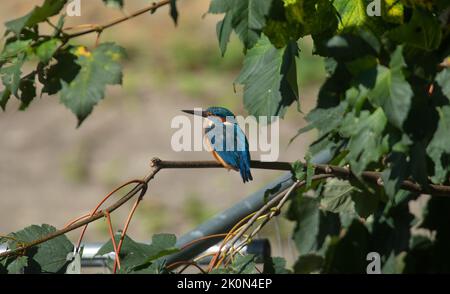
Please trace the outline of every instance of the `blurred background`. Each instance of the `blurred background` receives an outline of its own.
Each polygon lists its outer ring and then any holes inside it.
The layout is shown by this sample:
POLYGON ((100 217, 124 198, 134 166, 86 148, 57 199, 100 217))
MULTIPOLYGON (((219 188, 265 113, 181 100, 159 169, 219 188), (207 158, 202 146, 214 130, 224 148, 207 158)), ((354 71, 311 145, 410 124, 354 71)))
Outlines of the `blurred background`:
MULTIPOLYGON (((25 112, 18 111, 18 103, 12 99, 5 112, 0 112, 0 234, 18 230, 28 225, 47 223, 61 228, 67 221, 90 211, 110 190, 129 180, 142 177, 148 173, 150 159, 154 157, 170 160, 211 160, 212 156, 207 152, 176 152, 171 149, 171 136, 175 131, 170 124, 173 117, 181 114, 180 110, 214 105, 227 107, 239 115, 248 115, 243 108, 242 89, 233 90, 233 82, 242 66, 243 56, 242 47, 236 36, 232 37, 225 57, 221 57, 216 37, 216 24, 223 16, 206 14, 210 0, 182 0, 178 2, 179 24, 175 27, 166 6, 152 14, 145 14, 105 31, 100 38, 102 42, 115 41, 126 49, 128 57, 124 64, 123 86, 108 87, 105 99, 101 101, 81 127, 77 129, 75 116, 60 103, 58 96, 44 96, 35 100, 25 112)), ((253 170, 254 181, 243 185, 238 173, 218 169, 208 170, 163 170, 153 181, 130 226, 129 235, 136 240, 148 241, 154 233, 173 233, 179 236, 277 178, 282 172, 263 170, 253 170)), ((305 39, 300 42, 302 50, 298 67, 302 114, 292 106, 280 124, 280 161, 293 161, 303 159, 306 149, 314 134, 304 134, 288 147, 288 142, 305 123, 303 117, 315 104, 318 87, 325 77, 323 61, 311 54, 311 40, 305 39)), ((125 0, 125 11, 105 7, 101 0, 82 0, 82 16, 66 18, 66 26, 88 23, 103 23, 148 5, 151 1, 139 0, 125 0)), ((293 246, 289 245, 291 223, 280 217, 277 223, 269 223, 262 235, 272 240, 273 256, 282 255, 289 259, 293 246)), ((34 5, 42 4, 41 0, 3 0, 0 4, 0 23, 27 14, 34 5)), ((85 241, 105 242, 108 238, 106 221, 100 220, 90 225, 85 241)), ((112 215, 115 229, 121 228, 131 203, 112 215)), ((93 47, 95 43, 95 34, 73 40, 75 43, 93 47)), ((74 240, 78 235, 78 231, 69 235, 74 240)))

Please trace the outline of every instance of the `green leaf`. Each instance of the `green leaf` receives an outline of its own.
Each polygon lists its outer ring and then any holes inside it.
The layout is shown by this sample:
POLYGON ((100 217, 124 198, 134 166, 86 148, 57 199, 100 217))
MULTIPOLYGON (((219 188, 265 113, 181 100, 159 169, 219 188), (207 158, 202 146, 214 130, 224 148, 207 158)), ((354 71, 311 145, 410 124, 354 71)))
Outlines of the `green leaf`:
POLYGON ((4 112, 5 108, 6 110, 6 105, 11 95, 11 94, 10 90, 6 89, 2 91, 0 91, 0 106, 4 112))
POLYGON ((295 242, 300 255, 316 252, 320 249, 323 244, 326 235, 330 234, 333 235, 337 235, 339 231, 338 226, 338 216, 330 213, 319 210, 319 203, 318 199, 305 196, 301 197, 298 197, 293 200, 289 209, 287 217, 291 220, 296 222, 293 238, 295 242))
MULTIPOLYGON (((57 237, 36 246, 31 249, 26 251, 29 266, 25 269, 27 273, 57 273, 64 272, 68 263, 66 257, 69 252, 73 251, 73 245, 65 235, 62 235, 57 237), (31 261, 33 259, 33 267, 31 261)), ((10 236, 18 240, 22 243, 30 243, 56 231, 57 230, 53 227, 44 223, 42 226, 32 225, 18 232, 11 233, 10 236)), ((17 248, 18 244, 14 241, 8 242, 10 248, 17 248)))
POLYGON ((450 68, 445 68, 445 69, 438 73, 438 74, 436 77, 436 81, 441 88, 444 95, 450 100, 450 68))
POLYGON ((72 260, 71 261, 68 265, 65 274, 81 274, 81 260, 82 252, 75 252, 77 253, 72 252, 72 254, 69 254, 67 258, 68 260, 72 260))
POLYGON ((413 47, 429 51, 437 49, 441 43, 442 35, 441 25, 438 17, 434 16, 431 12, 416 7, 413 10, 413 14, 409 22, 404 24, 388 33, 388 36, 395 42, 401 44, 406 44, 413 47))
POLYGON ((382 179, 384 184, 384 188, 387 195, 392 199, 394 198, 396 194, 400 191, 401 185, 408 175, 408 171, 410 168, 409 164, 407 161, 406 154, 397 152, 390 153, 389 160, 390 166, 383 171, 382 175, 382 179))
POLYGON ((24 268, 28 266, 28 257, 26 256, 19 256, 10 263, 7 267, 8 274, 22 274, 24 269, 24 268))
POLYGON ((255 262, 256 256, 252 254, 249 254, 245 255, 238 255, 234 260, 230 266, 229 265, 231 272, 229 273, 238 274, 254 274, 258 273, 255 267, 257 267, 256 266, 255 262))
POLYGON ((338 106, 341 102, 343 97, 350 86, 350 82, 352 78, 351 74, 343 63, 338 63, 336 59, 331 58, 327 58, 325 65, 329 76, 321 87, 318 96, 317 104, 316 108, 329 108, 338 106))
POLYGON ((391 254, 388 258, 383 265, 382 270, 381 269, 382 274, 399 274, 403 273, 403 270, 405 266, 405 262, 404 260, 406 256, 406 252, 403 252, 397 255, 395 255, 393 251, 391 254))
POLYGON ((36 96, 36 89, 35 80, 36 74, 34 73, 30 75, 27 75, 29 76, 23 78, 20 82, 19 88, 20 92, 19 97, 21 104, 19 109, 21 110, 25 110, 36 96))
POLYGON ((347 181, 333 178, 328 180, 325 185, 324 189, 322 193, 322 198, 320 204, 323 209, 332 212, 336 213, 345 212, 353 212, 355 208, 354 207, 354 203, 352 199, 352 194, 358 189, 353 186, 347 181))
POLYGON ((134 268, 132 272, 130 273, 135 274, 167 274, 174 273, 167 270, 165 260, 155 260, 150 266, 134 268))
POLYGON ((332 2, 339 16, 339 23, 338 28, 340 32, 346 32, 356 30, 357 28, 366 26, 370 22, 370 17, 366 14, 367 5, 366 1, 362 0, 336 0, 332 2))
POLYGON ((257 274, 258 272, 256 268, 256 255, 250 254, 245 255, 236 255, 233 260, 231 264, 225 267, 222 266, 218 268, 213 269, 209 274, 257 274))
POLYGON ((352 219, 357 216, 364 218, 366 218, 375 212, 378 207, 379 201, 379 196, 365 187, 345 180, 335 179, 328 179, 322 192, 322 198, 320 204, 322 209, 330 212, 339 213, 343 217, 349 217, 352 219))
POLYGON ((284 258, 280 257, 269 257, 264 263, 264 272, 262 273, 269 274, 290 274, 291 272, 290 270, 286 269, 286 261, 284 258))
POLYGON ((56 94, 61 90, 62 86, 61 81, 63 81, 70 84, 71 80, 72 82, 78 74, 81 68, 76 62, 77 60, 77 56, 71 53, 71 46, 68 50, 58 51, 54 57, 58 63, 52 65, 47 69, 39 70, 39 81, 43 84, 42 93, 46 93, 50 95, 56 94))
POLYGON ((244 104, 249 113, 257 117, 264 116, 283 116, 287 106, 298 100, 298 89, 296 75, 295 59, 298 54, 298 48, 296 43, 292 43, 283 49, 277 49, 272 45, 267 37, 263 35, 256 45, 248 52, 245 58, 243 68, 235 83, 244 84, 244 104))
MULTIPOLYGON (((150 245, 145 244, 136 242, 127 236, 125 236, 123 241, 122 246, 120 253, 121 262, 121 266, 125 268, 125 269, 129 269, 140 264, 144 263, 147 257, 146 253, 149 249, 150 245)), ((96 256, 99 256, 114 252, 113 244, 110 240, 102 246, 96 254, 96 256)), ((117 233, 115 236, 115 241, 117 245, 120 240, 121 234, 117 233)))
POLYGON ((372 219, 366 222, 368 228, 371 233, 371 248, 373 248, 383 257, 382 261, 387 259, 389 255, 393 252, 396 254, 403 251, 409 250, 409 241, 411 237, 411 227, 414 217, 410 212, 410 207, 409 202, 412 198, 410 192, 402 191, 403 193, 398 193, 398 196, 384 204, 380 205, 380 209, 375 213, 372 219))
POLYGON ((375 106, 381 106, 383 109, 387 117, 389 122, 398 128, 402 130, 403 124, 407 117, 411 106, 411 102, 413 95, 412 88, 406 80, 402 71, 406 66, 402 53, 403 47, 399 45, 391 57, 389 68, 379 65, 378 67, 375 87, 369 93, 369 97, 375 106))
POLYGON ((296 135, 292 138, 290 142, 294 140, 300 135, 315 128, 319 131, 320 136, 324 135, 337 129, 340 125, 342 121, 342 117, 346 114, 348 103, 344 101, 335 107, 325 108, 316 108, 309 112, 305 118, 309 124, 307 126, 299 130, 296 135))
MULTIPOLYGON (((448 233, 450 230, 450 214, 448 213, 450 209, 450 202, 448 197, 431 197, 427 203, 426 208, 423 213, 423 221, 419 227, 433 231, 433 240, 431 248, 428 248, 428 254, 430 255, 427 260, 428 264, 427 268, 429 272, 434 272, 438 273, 443 272, 450 272, 450 251, 447 249, 450 248, 450 236, 448 233)), ((420 243, 415 246, 417 247, 426 247, 430 245, 427 239, 415 240, 415 241, 420 243)), ((423 273, 424 269, 417 269, 423 273)))
POLYGON ((47 41, 46 41, 39 45, 36 49, 36 54, 42 63, 47 64, 51 59, 60 45, 61 45, 61 41, 57 38, 53 38, 47 41))
POLYGON ((104 96, 105 89, 107 85, 121 84, 122 80, 122 68, 119 62, 124 56, 124 50, 120 47, 112 43, 105 43, 99 45, 94 51, 90 52, 83 47, 77 47, 73 52, 78 58, 77 63, 81 68, 76 78, 69 83, 61 80, 62 86, 60 99, 62 103, 72 111, 78 117, 78 127, 92 111, 94 107, 104 96))
POLYGON ((317 239, 319 231, 320 217, 320 212, 318 206, 318 201, 314 199, 307 197, 303 197, 298 205, 296 205, 295 210, 291 210, 291 214, 288 218, 292 220, 297 220, 297 222, 294 235, 294 239, 300 255, 306 254, 317 249, 320 246, 317 243, 317 239))
POLYGON ((247 50, 248 49, 254 46, 259 39, 260 33, 265 24, 265 18, 268 13, 273 0, 212 0, 210 5, 209 12, 216 14, 226 13, 222 23, 225 27, 217 31, 224 32, 222 33, 218 34, 222 55, 226 50, 226 44, 229 38, 229 33, 232 27, 237 34, 247 50))
POLYGON ((290 25, 297 24, 296 28, 301 32, 300 35, 302 37, 309 34, 323 34, 327 32, 333 32, 336 30, 338 23, 336 11, 331 2, 327 0, 298 0, 290 1, 284 1, 286 19, 290 25))
POLYGON ((61 32, 64 26, 65 22, 66 14, 62 14, 61 16, 60 14, 58 21, 55 26, 53 34, 53 38, 54 37, 58 36, 61 32))
POLYGON ((307 154, 306 158, 305 156, 306 166, 306 183, 305 188, 307 189, 311 188, 313 178, 315 170, 315 169, 311 161, 311 158, 309 154, 307 154))
MULTIPOLYGON (((125 236, 120 253, 121 259, 121 264, 127 271, 144 264, 152 265, 149 263, 161 257, 178 252, 180 250, 175 247, 176 241, 176 237, 171 234, 157 234, 152 237, 152 244, 150 245, 136 242, 127 236, 125 236)), ((114 251, 114 248, 110 239, 107 243, 102 246, 96 254, 96 256, 103 255, 114 251)), ((117 245, 120 239, 120 234, 115 235, 116 243, 117 245)))
POLYGON ((369 187, 365 185, 365 183, 360 184, 360 183, 356 181, 351 183, 352 185, 357 187, 358 189, 353 190, 352 197, 354 204, 355 210, 358 216, 365 219, 375 213, 380 204, 381 194, 381 190, 374 190, 369 187))
POLYGON ((347 148, 349 151, 346 158, 350 164, 352 171, 357 175, 361 174, 365 169, 369 163, 378 161, 382 155, 386 152, 383 142, 382 134, 387 122, 386 116, 381 108, 378 108, 372 113, 363 110, 358 118, 354 113, 348 113, 343 120, 340 130, 341 135, 350 139, 347 148))
POLYGON ((232 18, 231 14, 226 14, 223 20, 219 21, 216 26, 216 29, 217 37, 219 41, 219 45, 221 52, 222 56, 224 56, 226 51, 227 45, 229 41, 232 30, 232 18))
POLYGON ((342 34, 334 36, 326 41, 322 46, 319 42, 318 52, 322 55, 335 58, 336 60, 343 61, 353 61, 358 58, 367 57, 365 56, 376 54, 379 49, 379 44, 377 40, 372 40, 373 36, 367 33, 366 34, 360 33, 359 35, 351 34, 342 34))
POLYGON ((7 67, 0 68, 0 74, 2 78, 3 85, 13 94, 16 96, 18 95, 19 86, 22 72, 21 70, 27 56, 23 53, 21 53, 11 62, 12 64, 7 67))
POLYGON ((1 54, 0 55, 0 61, 6 60, 12 57, 16 56, 20 53, 31 50, 31 46, 32 40, 17 40, 13 42, 11 42, 6 44, 1 54))
POLYGON ((305 165, 300 161, 295 161, 292 165, 292 169, 294 176, 296 179, 296 180, 300 181, 304 180, 306 176, 305 169, 305 165))
POLYGON ((366 273, 366 268, 367 264, 366 257, 369 250, 369 233, 366 227, 362 223, 357 220, 354 220, 347 230, 342 238, 334 239, 328 247, 326 254, 324 269, 324 273, 366 273))
POLYGON ((173 20, 175 24, 176 25, 177 25, 178 17, 178 12, 177 8, 176 3, 177 0, 170 0, 170 15, 173 20))
POLYGON ((151 252, 147 255, 149 255, 147 262, 155 260, 164 256, 165 256, 178 252, 179 250, 176 246, 176 236, 172 234, 155 234, 152 238, 151 248, 151 252))
POLYGON ((32 27, 41 22, 45 21, 46 19, 59 13, 64 6, 67 2, 67 0, 46 0, 42 6, 37 6, 30 12, 24 16, 14 20, 6 22, 5 25, 9 31, 13 32, 17 35, 19 35, 25 27, 32 27))
POLYGON ((122 9, 124 5, 124 1, 122 0, 103 0, 103 2, 104 2, 106 6, 114 8, 118 8, 122 9))
POLYGON ((301 255, 294 265, 294 273, 299 274, 307 274, 320 272, 324 262, 324 258, 321 256, 317 254, 307 254, 305 255, 301 255))
POLYGON ((450 139, 449 133, 450 127, 450 106, 445 106, 437 108, 439 115, 439 120, 438 127, 432 139, 426 149, 426 151, 429 156, 433 161, 434 165, 434 176, 431 178, 433 182, 438 183, 444 182, 449 171, 450 139))

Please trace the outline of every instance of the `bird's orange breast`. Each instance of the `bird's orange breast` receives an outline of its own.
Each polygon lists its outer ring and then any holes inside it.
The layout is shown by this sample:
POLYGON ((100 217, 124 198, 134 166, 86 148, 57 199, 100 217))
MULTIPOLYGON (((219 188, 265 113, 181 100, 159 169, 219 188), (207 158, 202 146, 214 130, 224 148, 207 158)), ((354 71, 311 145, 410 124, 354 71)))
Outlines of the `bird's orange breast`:
POLYGON ((211 144, 210 139, 209 141, 208 137, 205 137, 207 144, 208 144, 212 154, 217 161, 221 164, 227 169, 230 170, 230 169, 237 170, 237 169, 230 165, 225 162, 214 149, 211 144))

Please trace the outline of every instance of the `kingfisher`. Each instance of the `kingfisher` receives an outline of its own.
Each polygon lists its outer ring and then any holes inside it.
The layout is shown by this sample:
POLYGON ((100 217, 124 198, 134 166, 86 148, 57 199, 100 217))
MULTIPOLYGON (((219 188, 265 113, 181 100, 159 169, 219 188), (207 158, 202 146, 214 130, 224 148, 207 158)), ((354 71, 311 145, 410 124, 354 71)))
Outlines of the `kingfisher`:
POLYGON ((249 145, 245 134, 239 126, 233 113, 229 110, 223 107, 209 107, 208 109, 199 111, 189 110, 183 110, 183 112, 204 117, 208 121, 208 126, 204 129, 206 140, 209 145, 214 158, 228 170, 232 170, 239 171, 244 183, 253 180, 250 169, 250 160, 249 145))

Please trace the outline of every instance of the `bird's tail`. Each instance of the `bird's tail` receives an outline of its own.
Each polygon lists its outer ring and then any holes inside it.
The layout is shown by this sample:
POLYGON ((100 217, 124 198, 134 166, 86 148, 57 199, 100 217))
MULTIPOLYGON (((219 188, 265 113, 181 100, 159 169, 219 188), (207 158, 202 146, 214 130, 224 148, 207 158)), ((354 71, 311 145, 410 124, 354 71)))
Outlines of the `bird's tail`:
POLYGON ((249 163, 241 160, 239 168, 240 172, 242 178, 244 183, 249 181, 253 180, 250 169, 249 163))

